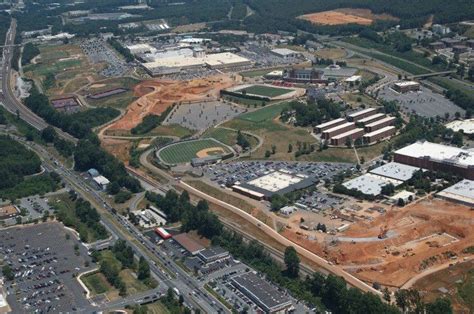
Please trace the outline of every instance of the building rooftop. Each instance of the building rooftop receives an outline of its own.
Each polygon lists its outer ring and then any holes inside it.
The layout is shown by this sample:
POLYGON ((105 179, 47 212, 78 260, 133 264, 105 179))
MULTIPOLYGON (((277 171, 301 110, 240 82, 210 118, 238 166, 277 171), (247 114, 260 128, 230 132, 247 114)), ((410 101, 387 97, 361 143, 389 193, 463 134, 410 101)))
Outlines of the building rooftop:
POLYGON ((93 179, 97 184, 102 185, 106 185, 110 183, 110 181, 108 179, 101 175, 94 177, 93 179))
POLYGON ((419 85, 421 84, 415 81, 403 81, 401 82, 397 82, 393 84, 396 85, 400 87, 408 86, 419 85))
POLYGON ((446 125, 447 128, 451 129, 456 132, 461 130, 466 134, 474 134, 474 119, 468 119, 464 120, 456 120, 451 122, 447 124, 446 125))
POLYGON ((209 54, 203 57, 196 57, 190 56, 186 54, 179 54, 172 56, 154 59, 156 61, 144 63, 143 66, 149 69, 157 68, 176 67, 183 67, 202 66, 206 65, 213 66, 225 65, 229 65, 237 63, 250 62, 247 58, 242 57, 235 54, 226 52, 226 53, 209 54))
POLYGON ((211 259, 215 257, 227 255, 229 254, 229 252, 219 246, 213 246, 211 247, 206 249, 199 252, 199 256, 203 257, 205 259, 211 259))
POLYGON ((298 53, 300 52, 285 48, 275 48, 277 49, 273 49, 272 52, 277 54, 286 56, 289 55, 296 54, 300 54, 298 53))
POLYGON ((376 126, 380 124, 386 123, 392 121, 393 121, 397 118, 389 116, 387 117, 382 119, 371 123, 366 125, 366 127, 371 127, 376 126))
POLYGON ((358 121, 359 123, 363 123, 363 124, 371 121, 375 119, 381 118, 382 117, 386 115, 383 113, 376 113, 376 114, 366 117, 358 121))
POLYGON ((329 133, 340 129, 343 128, 353 125, 355 125, 355 123, 353 122, 347 122, 343 124, 341 124, 332 128, 328 129, 322 132, 327 133, 325 132, 329 133))
POLYGON ((378 130, 368 133, 367 133, 363 136, 370 137, 375 136, 382 133, 390 130, 395 129, 395 127, 393 126, 387 126, 385 127, 384 127, 378 130))
POLYGON ((402 155, 414 158, 422 158, 440 162, 453 164, 466 167, 470 167, 474 166, 474 152, 459 148, 440 144, 424 141, 422 142, 417 142, 411 145, 405 147, 394 152, 396 154, 402 155))
POLYGON ((352 113, 347 116, 354 118, 355 118, 359 116, 367 113, 376 111, 378 109, 374 108, 368 108, 366 109, 365 109, 352 113))
POLYGON ((438 193, 437 195, 466 203, 470 204, 474 207, 474 181, 465 179, 450 187, 438 193))
POLYGON ((186 233, 183 233, 173 236, 173 239, 186 250, 193 255, 205 249, 205 247, 198 243, 187 235, 186 233))
POLYGON ((417 171, 421 169, 416 167, 415 167, 395 162, 391 162, 370 171, 370 173, 380 176, 389 178, 405 182, 409 180, 413 175, 417 171))
POLYGON ((396 186, 403 183, 399 181, 375 175, 368 173, 343 183, 343 185, 348 189, 355 189, 367 195, 372 195, 376 196, 381 194, 382 187, 391 183, 396 186))
POLYGON ((263 176, 248 182, 248 184, 273 192, 283 189, 293 184, 298 183, 307 178, 307 176, 302 174, 294 174, 284 170, 278 170, 280 171, 275 171, 263 176))
POLYGON ((334 124, 340 123, 341 122, 346 120, 342 118, 337 118, 339 119, 336 119, 320 124, 315 127, 318 128, 326 128, 324 127, 330 126, 334 124))
POLYGON ((291 300, 277 289, 277 288, 265 280, 261 278, 251 271, 242 275, 236 276, 231 279, 232 283, 240 290, 259 305, 265 312, 273 312, 279 309, 291 306, 291 300))
POLYGON ((344 80, 347 82, 356 82, 361 80, 363 78, 359 75, 354 75, 344 80))
POLYGON ((364 129, 360 128, 355 128, 357 129, 350 130, 348 131, 333 137, 331 138, 334 139, 339 139, 344 138, 359 132, 364 131, 364 129))

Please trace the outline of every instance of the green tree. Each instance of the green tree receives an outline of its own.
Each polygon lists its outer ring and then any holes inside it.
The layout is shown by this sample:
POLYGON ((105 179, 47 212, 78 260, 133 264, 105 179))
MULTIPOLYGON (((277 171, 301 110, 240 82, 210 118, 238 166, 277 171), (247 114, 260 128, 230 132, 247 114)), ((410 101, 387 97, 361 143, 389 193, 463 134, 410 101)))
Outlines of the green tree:
POLYGON ((288 276, 293 277, 293 278, 298 277, 300 265, 300 260, 296 251, 294 247, 290 246, 285 249, 284 257, 284 261, 286 266, 286 272, 288 276))
POLYGON ((13 271, 9 265, 7 264, 5 264, 2 268, 2 272, 4 276, 7 281, 13 281, 15 276, 13 271))
POLYGON ((453 311, 450 300, 446 298, 439 298, 434 301, 434 302, 426 304, 426 314, 451 314, 454 312, 453 311))
POLYGON ((57 134, 54 128, 50 126, 47 127, 41 131, 41 135, 42 139, 48 143, 52 143, 57 137, 57 134))
POLYGON ((139 280, 144 280, 150 278, 150 268, 148 263, 143 256, 141 256, 139 262, 138 268, 137 277, 139 280))

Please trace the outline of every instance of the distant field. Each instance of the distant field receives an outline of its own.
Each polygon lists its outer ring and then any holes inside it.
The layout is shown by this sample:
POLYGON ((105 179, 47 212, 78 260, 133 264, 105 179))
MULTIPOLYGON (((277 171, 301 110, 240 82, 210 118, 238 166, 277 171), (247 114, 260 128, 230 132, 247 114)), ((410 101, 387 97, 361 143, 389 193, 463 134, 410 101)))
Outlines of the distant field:
POLYGON ((230 150, 224 145, 216 140, 208 138, 209 139, 203 139, 192 141, 182 142, 168 146, 160 150, 158 153, 159 158, 164 162, 170 164, 184 163, 189 162, 194 158, 199 157, 199 154, 201 151, 208 150, 207 155, 223 154, 230 153, 230 150))
POLYGON ((293 91, 290 89, 276 87, 260 85, 253 85, 239 90, 237 90, 237 92, 249 94, 271 98, 283 95, 293 91))
MULTIPOLYGON (((227 145, 231 146, 236 144, 237 140, 237 132, 232 130, 221 128, 212 128, 205 132, 205 133, 203 137, 206 138, 213 138, 227 145)), ((257 145, 257 138, 250 136, 243 135, 249 140, 251 147, 257 145)))
POLYGON ((398 20, 398 19, 388 14, 373 14, 369 9, 362 9, 342 8, 340 9, 320 12, 303 15, 299 17, 299 18, 312 22, 310 23, 325 25, 336 25, 353 24, 368 25, 372 24, 376 20, 398 20))

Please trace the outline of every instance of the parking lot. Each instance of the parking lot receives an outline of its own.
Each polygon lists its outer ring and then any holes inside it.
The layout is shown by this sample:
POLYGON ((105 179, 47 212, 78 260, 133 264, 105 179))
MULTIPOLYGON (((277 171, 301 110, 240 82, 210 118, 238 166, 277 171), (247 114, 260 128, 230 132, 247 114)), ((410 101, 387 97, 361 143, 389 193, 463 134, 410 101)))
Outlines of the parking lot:
POLYGON ((129 69, 128 65, 106 44, 106 42, 100 39, 88 39, 82 41, 80 45, 84 52, 88 57, 92 63, 107 63, 107 67, 101 71, 101 75, 108 77, 119 77, 124 75, 129 69))
POLYGON ((401 109, 407 113, 415 113, 421 116, 428 117, 434 117, 438 116, 444 118, 447 112, 452 119, 458 111, 463 116, 465 111, 440 94, 432 92, 431 90, 422 86, 418 92, 397 93, 388 84, 379 90, 378 98, 382 98, 383 100, 390 101, 394 100, 397 101, 401 109))
POLYGON ((176 106, 163 123, 164 125, 171 124, 178 124, 186 128, 194 130, 204 130, 223 121, 225 121, 237 116, 246 110, 238 106, 217 101, 212 101, 210 102, 203 102, 187 104, 176 106))
POLYGON ((247 42, 239 53, 242 56, 255 62, 257 66, 269 67, 274 66, 290 64, 301 62, 301 59, 295 58, 289 58, 285 59, 280 57, 276 55, 271 52, 270 48, 258 44, 258 42, 247 42))
POLYGON ((6 282, 5 287, 7 294, 7 300, 12 309, 13 313, 26 313, 30 312, 55 313, 85 310, 90 308, 89 302, 85 299, 84 291, 75 277, 79 273, 86 271, 85 263, 90 261, 86 248, 79 243, 72 234, 58 223, 53 222, 30 226, 16 227, 0 230, 0 251, 6 264, 10 265, 15 275, 14 283, 6 282), (66 234, 69 234, 70 239, 66 239, 66 234), (77 250, 74 248, 77 243, 77 250))
POLYGON ((203 172, 210 180, 215 182, 220 185, 225 185, 230 186, 238 182, 243 183, 254 179, 260 177, 273 171, 283 169, 288 171, 306 175, 322 180, 330 180, 333 176, 342 171, 354 167, 354 165, 345 163, 325 163, 303 162, 273 161, 236 161, 238 162, 223 163, 207 166, 203 166, 203 172))

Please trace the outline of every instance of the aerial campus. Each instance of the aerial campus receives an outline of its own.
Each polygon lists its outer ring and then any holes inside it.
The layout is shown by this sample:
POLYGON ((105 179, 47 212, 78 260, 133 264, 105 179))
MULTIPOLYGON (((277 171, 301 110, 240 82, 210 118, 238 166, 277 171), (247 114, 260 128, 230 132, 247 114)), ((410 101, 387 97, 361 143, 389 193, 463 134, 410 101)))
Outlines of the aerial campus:
POLYGON ((474 6, 472 1, 334 0, 100 0, 5 0, 0 3, 1 76, 0 103, 0 313, 443 313, 474 313, 474 6))

